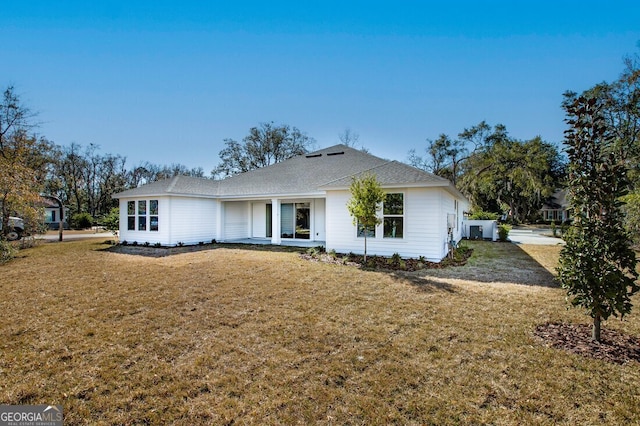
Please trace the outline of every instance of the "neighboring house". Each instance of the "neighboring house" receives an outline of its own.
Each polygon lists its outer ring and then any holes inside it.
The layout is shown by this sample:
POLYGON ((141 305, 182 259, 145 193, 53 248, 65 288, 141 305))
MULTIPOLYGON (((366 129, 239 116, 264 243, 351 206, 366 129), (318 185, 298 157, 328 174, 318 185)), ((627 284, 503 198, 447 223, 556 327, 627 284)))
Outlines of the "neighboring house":
POLYGON ((561 223, 570 219, 569 208, 569 204, 567 200, 568 189, 562 189, 556 191, 543 206, 541 210, 541 214, 544 221, 553 221, 556 223, 561 223))
POLYGON ((353 223, 346 206, 351 196, 349 188, 354 177, 373 174, 386 192, 389 200, 380 211, 382 223, 367 236, 367 253, 388 256, 397 253, 404 257, 423 257, 438 262, 448 254, 450 240, 460 241, 462 213, 468 209, 468 201, 448 180, 398 162, 385 160, 344 145, 337 145, 262 168, 219 180, 178 176, 115 194, 120 203, 120 241, 166 245, 193 244, 215 240, 223 242, 267 242, 271 244, 294 244, 304 246, 324 245, 326 249, 346 253, 362 253, 364 248, 363 235, 353 223))
MULTIPOLYGON (((49 229, 58 230, 60 222, 60 209, 57 203, 51 199, 45 197, 41 197, 41 204, 44 208, 44 223, 49 229)), ((64 206, 64 210, 63 225, 64 229, 68 229, 69 208, 64 206)))

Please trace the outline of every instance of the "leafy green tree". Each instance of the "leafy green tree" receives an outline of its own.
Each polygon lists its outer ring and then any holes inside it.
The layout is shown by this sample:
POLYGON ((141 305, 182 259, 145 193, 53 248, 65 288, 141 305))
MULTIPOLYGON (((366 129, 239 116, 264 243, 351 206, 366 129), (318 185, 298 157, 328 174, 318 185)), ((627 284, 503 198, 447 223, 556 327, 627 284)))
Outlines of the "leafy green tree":
POLYGON ((241 143, 229 138, 224 141, 226 146, 219 154, 222 161, 211 173, 215 176, 225 177, 268 166, 308 152, 308 148, 315 143, 314 139, 308 136, 295 127, 291 127, 287 125, 276 125, 272 123, 262 123, 257 127, 251 128, 248 134, 241 143))
POLYGON ((39 227, 38 225, 42 220, 42 210, 38 206, 45 176, 50 159, 49 155, 51 144, 45 139, 28 134, 34 126, 32 122, 33 114, 21 102, 13 87, 9 86, 4 92, 0 104, 0 216, 2 220, 3 229, 9 229, 8 222, 10 215, 20 215, 25 221, 26 231, 31 232, 39 227))
POLYGON ((353 223, 358 229, 358 234, 362 234, 364 238, 364 260, 366 263, 367 255, 367 235, 369 230, 373 229, 383 221, 378 215, 378 211, 385 198, 385 194, 375 176, 371 175, 365 175, 360 178, 353 178, 350 188, 351 197, 347 204, 347 208, 350 214, 353 218, 353 223))
POLYGON ((490 211, 510 212, 511 219, 516 222, 532 219, 538 214, 544 202, 560 184, 564 174, 564 164, 556 147, 537 137, 527 141, 520 141, 509 136, 506 127, 500 124, 492 127, 483 121, 478 124, 462 131, 455 140, 442 133, 435 141, 429 141, 425 157, 420 157, 413 149, 409 154, 409 164, 446 178, 453 182, 469 199, 475 209, 490 211))
POLYGON ((116 235, 119 230, 119 207, 113 207, 108 214, 104 215, 101 219, 101 223, 104 227, 115 235, 116 235))
POLYGON ((625 220, 625 225, 627 230, 630 234, 635 245, 640 245, 640 189, 636 189, 625 196, 622 199, 625 204, 624 206, 625 220))
POLYGON ((526 141, 522 141, 509 137, 504 126, 499 125, 494 127, 493 132, 487 134, 482 126, 476 132, 464 131, 468 138, 481 131, 483 140, 481 148, 476 150, 463 164, 463 171, 458 185, 463 193, 471 200, 474 208, 489 211, 509 212, 511 220, 519 222, 535 218, 544 202, 558 186, 564 175, 564 166, 557 148, 538 137, 526 141))
MULTIPOLYGON (((612 82, 602 82, 583 92, 582 96, 591 97, 598 99, 603 119, 607 126, 612 138, 611 150, 615 151, 617 157, 625 161, 629 170, 629 177, 631 184, 631 193, 623 199, 628 203, 625 207, 625 215, 626 228, 632 232, 632 237, 640 244, 640 109, 640 56, 637 54, 624 59, 624 68, 618 79, 612 82)), ((571 105, 579 95, 574 92, 565 92, 564 106, 571 105)))
POLYGON ((601 341, 601 321, 613 316, 623 316, 630 313, 632 307, 631 298, 640 288, 637 284, 636 259, 635 254, 631 248, 629 235, 624 228, 621 197, 627 193, 629 183, 626 163, 615 146, 616 141, 602 113, 602 104, 597 98, 580 97, 564 106, 567 112, 570 129, 565 132, 565 142, 569 159, 569 188, 573 221, 565 237, 566 244, 561 252, 558 269, 560 284, 566 289, 572 305, 585 308, 593 319, 592 339, 601 341))

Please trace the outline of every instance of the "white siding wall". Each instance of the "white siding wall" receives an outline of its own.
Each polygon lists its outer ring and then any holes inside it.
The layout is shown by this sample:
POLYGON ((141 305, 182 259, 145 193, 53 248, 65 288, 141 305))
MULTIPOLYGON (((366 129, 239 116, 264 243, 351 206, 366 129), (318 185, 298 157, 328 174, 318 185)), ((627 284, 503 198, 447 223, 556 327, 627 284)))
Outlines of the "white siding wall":
POLYGON ((313 225, 314 235, 312 238, 314 240, 321 241, 325 241, 326 237, 326 218, 325 211, 326 207, 325 199, 319 198, 312 201, 312 215, 314 223, 313 225))
POLYGON ((128 223, 127 202, 141 200, 145 198, 125 199, 120 199, 120 241, 135 242, 141 244, 148 243, 152 245, 159 243, 164 246, 173 246, 181 242, 185 244, 195 244, 199 242, 209 242, 215 238, 216 208, 217 201, 208 199, 179 197, 152 197, 146 198, 147 202, 152 199, 158 199, 158 231, 151 231, 148 223, 146 231, 127 230, 128 223))
POLYGON ((249 214, 250 210, 250 206, 249 202, 243 201, 236 201, 232 202, 224 202, 223 207, 224 212, 223 233, 222 240, 242 239, 250 237, 250 218, 249 214))
MULTIPOLYGON (((447 217, 444 206, 448 193, 439 188, 411 188, 409 189, 393 189, 388 192, 404 192, 404 238, 400 239, 382 238, 383 230, 381 224, 376 231, 376 238, 367 238, 367 253, 388 256, 398 253, 404 257, 418 257, 422 256, 432 261, 439 261, 444 257, 447 239, 447 217)), ((326 241, 328 250, 334 249, 339 252, 345 252, 364 253, 364 239, 356 237, 356 229, 346 207, 350 194, 348 190, 343 191, 328 191, 326 202, 326 241)), ((453 213, 453 199, 451 195, 451 210, 453 213)))
POLYGON ((170 201, 171 223, 168 223, 170 236, 170 245, 176 245, 180 242, 186 244, 196 244, 200 242, 208 243, 214 239, 218 239, 216 232, 216 223, 217 205, 218 201, 210 199, 200 198, 171 197, 170 201))

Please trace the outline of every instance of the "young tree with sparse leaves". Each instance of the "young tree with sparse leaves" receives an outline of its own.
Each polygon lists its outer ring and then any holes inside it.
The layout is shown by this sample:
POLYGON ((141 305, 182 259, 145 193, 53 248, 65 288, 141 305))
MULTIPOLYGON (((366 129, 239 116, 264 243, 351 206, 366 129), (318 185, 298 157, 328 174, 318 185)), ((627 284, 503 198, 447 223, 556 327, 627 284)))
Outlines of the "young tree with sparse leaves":
POLYGON ((375 176, 371 175, 366 175, 360 178, 354 178, 351 183, 350 190, 352 196, 347 204, 347 208, 350 214, 353 218, 353 222, 357 229, 358 235, 364 236, 364 260, 366 263, 367 255, 367 235, 369 231, 379 225, 383 220, 377 215, 381 205, 385 199, 385 194, 375 176))
POLYGON ((565 132, 565 142, 569 159, 569 191, 573 222, 565 237, 566 244, 561 252, 558 269, 558 279, 567 292, 572 305, 585 308, 593 319, 592 339, 601 341, 601 321, 606 320, 612 315, 622 317, 630 313, 632 307, 631 298, 640 288, 637 284, 636 257, 631 247, 630 236, 623 226, 624 220, 621 197, 627 193, 629 182, 626 163, 615 147, 615 139, 602 113, 602 106, 596 98, 580 97, 564 105, 567 112, 570 129, 565 132))

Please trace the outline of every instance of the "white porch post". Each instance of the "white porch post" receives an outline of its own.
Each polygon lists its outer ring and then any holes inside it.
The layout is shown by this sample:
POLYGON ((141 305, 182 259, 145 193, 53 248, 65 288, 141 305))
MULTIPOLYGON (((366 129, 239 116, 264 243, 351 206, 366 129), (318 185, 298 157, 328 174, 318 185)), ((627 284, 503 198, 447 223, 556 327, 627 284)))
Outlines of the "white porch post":
POLYGON ((224 241, 223 230, 223 224, 224 220, 223 215, 223 202, 220 200, 216 200, 216 239, 219 241, 224 241))
POLYGON ((281 225, 280 219, 281 211, 281 204, 279 199, 274 198, 272 201, 272 231, 271 244, 276 245, 281 245, 281 229, 280 225, 281 225))

